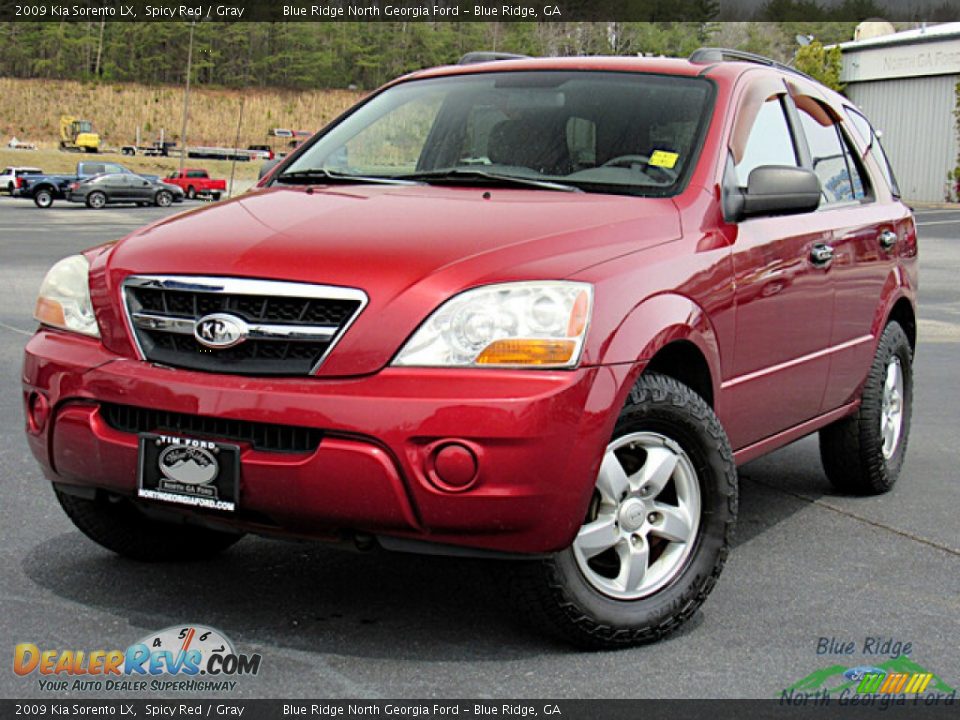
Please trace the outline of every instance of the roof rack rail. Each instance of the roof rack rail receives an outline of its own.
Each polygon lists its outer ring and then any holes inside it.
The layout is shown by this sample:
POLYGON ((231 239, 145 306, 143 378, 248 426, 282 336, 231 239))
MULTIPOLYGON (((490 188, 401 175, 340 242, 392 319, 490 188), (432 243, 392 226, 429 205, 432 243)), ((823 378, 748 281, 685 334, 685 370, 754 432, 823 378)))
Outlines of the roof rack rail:
POLYGON ((531 57, 527 55, 497 52, 491 51, 475 51, 467 53, 461 57, 457 64, 463 65, 504 60, 525 59, 531 57))
POLYGON ((776 68, 783 71, 790 72, 815 81, 811 76, 789 65, 777 61, 771 58, 757 54, 728 48, 703 47, 694 51, 688 58, 690 62, 698 64, 708 64, 726 61, 736 61, 749 62, 776 68))

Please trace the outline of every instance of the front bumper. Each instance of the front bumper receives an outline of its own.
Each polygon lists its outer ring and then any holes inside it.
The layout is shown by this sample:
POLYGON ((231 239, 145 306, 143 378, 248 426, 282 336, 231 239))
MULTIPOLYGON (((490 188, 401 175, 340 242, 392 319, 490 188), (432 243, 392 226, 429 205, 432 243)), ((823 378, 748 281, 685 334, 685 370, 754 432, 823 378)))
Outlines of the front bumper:
POLYGON ((192 521, 233 524, 241 529, 273 534, 325 538, 362 533, 514 553, 550 552, 568 546, 582 522, 600 462, 633 369, 630 365, 585 368, 570 372, 390 368, 367 377, 335 379, 305 378, 266 379, 169 369, 113 355, 96 340, 42 328, 27 344, 23 374, 24 403, 28 407, 40 394, 49 402, 49 419, 40 428, 27 417, 28 444, 50 480, 64 485, 87 486, 135 498, 137 486, 138 435, 109 426, 100 407, 106 403, 235 420, 321 429, 324 435, 315 451, 294 454, 264 451, 242 443, 239 509, 234 515, 163 505, 192 521), (473 483, 456 489, 438 482, 432 463, 437 448, 453 440, 473 450, 479 466, 473 483))

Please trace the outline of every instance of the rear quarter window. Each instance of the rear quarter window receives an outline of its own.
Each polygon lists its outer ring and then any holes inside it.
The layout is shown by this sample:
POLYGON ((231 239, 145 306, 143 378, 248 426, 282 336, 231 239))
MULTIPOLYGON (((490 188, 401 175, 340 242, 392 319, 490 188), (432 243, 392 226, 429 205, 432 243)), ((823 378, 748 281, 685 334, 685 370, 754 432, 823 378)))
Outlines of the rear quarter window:
POLYGON ((875 152, 882 173, 892 193, 896 198, 902 196, 891 164, 878 135, 868 120, 863 114, 845 105, 844 111, 852 126, 870 152, 875 152))

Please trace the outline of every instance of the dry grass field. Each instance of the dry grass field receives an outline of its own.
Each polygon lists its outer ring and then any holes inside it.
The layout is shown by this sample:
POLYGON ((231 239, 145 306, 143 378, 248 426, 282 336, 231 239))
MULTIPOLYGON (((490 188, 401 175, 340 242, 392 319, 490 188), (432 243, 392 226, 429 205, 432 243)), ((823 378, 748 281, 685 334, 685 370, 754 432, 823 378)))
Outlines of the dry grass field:
MULTIPOLYGON (((179 86, 148 86, 132 84, 94 83, 0 78, 0 144, 5 145, 12 136, 42 148, 57 148, 60 116, 66 114, 91 121, 105 148, 116 148, 135 142, 138 125, 144 144, 157 138, 163 128, 167 140, 178 142, 182 123, 183 88, 179 86)), ((234 146, 241 98, 245 100, 239 147, 268 143, 267 130, 276 127, 315 131, 362 97, 363 93, 344 90, 297 91, 260 89, 233 90, 193 86, 191 90, 188 145, 234 146)), ((275 139, 279 148, 283 141, 275 139)))

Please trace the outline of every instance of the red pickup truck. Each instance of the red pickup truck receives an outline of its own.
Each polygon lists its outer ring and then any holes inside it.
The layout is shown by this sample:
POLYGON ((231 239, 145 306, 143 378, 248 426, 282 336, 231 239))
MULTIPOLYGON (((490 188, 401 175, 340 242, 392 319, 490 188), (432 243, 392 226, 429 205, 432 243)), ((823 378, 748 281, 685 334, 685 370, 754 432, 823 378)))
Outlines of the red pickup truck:
POLYGON ((180 187, 188 199, 193 199, 199 196, 208 196, 215 200, 219 200, 222 194, 226 189, 226 181, 222 179, 212 179, 205 169, 185 169, 181 171, 172 173, 162 181, 180 187))

